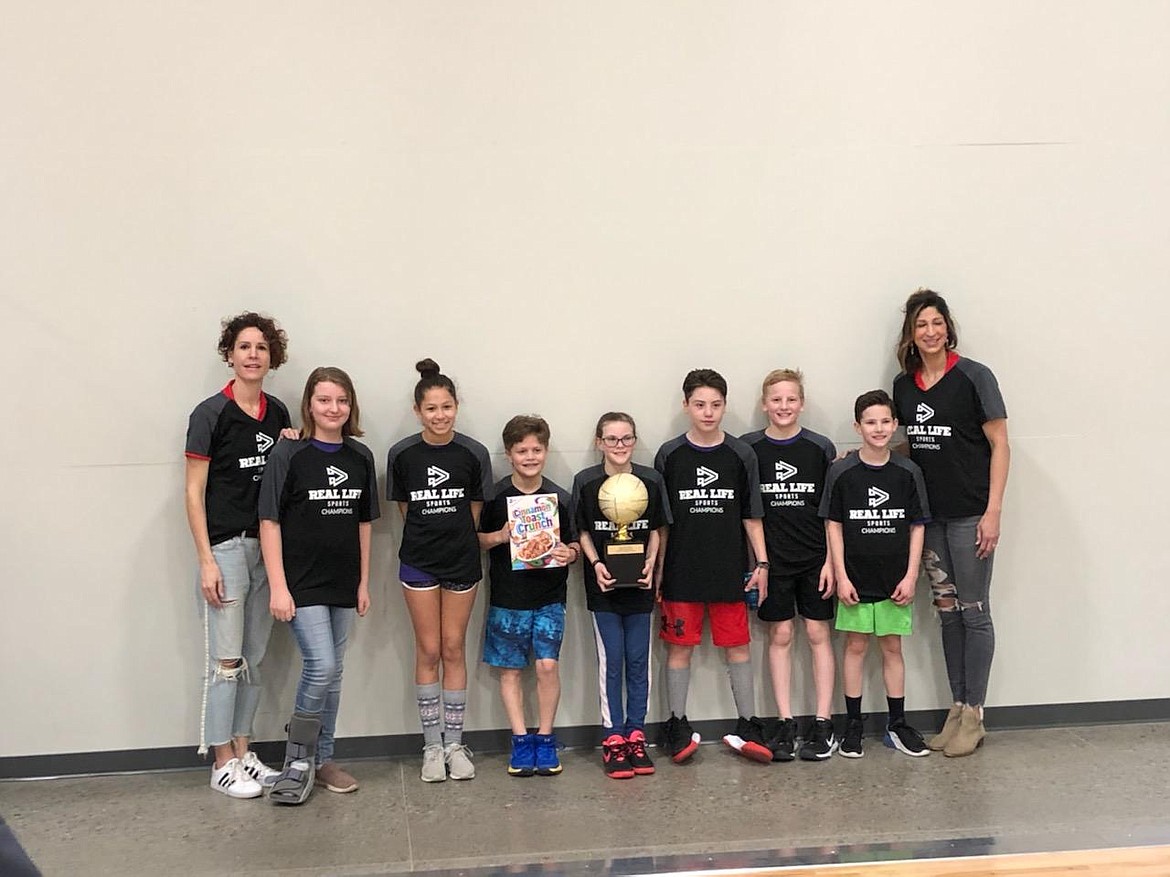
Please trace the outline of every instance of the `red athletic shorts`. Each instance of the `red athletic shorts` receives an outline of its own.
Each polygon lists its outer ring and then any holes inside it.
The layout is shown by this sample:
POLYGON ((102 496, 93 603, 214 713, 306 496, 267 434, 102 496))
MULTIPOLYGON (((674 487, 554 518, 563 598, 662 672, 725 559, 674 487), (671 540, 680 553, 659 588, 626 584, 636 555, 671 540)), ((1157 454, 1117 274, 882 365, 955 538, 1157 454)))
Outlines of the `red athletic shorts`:
POLYGON ((747 608, 744 601, 707 603, 663 600, 661 604, 662 617, 660 638, 668 643, 689 646, 699 645, 702 638, 704 611, 709 615, 712 639, 716 646, 725 648, 742 646, 751 642, 747 608))

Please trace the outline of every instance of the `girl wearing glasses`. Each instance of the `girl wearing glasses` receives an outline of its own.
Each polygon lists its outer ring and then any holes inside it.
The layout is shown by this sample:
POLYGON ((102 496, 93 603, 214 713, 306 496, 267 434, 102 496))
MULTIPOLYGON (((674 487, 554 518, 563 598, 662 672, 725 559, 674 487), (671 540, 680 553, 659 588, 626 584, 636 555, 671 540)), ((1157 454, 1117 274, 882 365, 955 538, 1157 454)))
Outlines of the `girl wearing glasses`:
POLYGON ((662 476, 654 469, 631 462, 636 440, 636 424, 630 415, 612 411, 600 417, 595 430, 595 445, 603 456, 603 461, 576 474, 572 491, 572 503, 585 559, 584 571, 587 605, 592 615, 599 665, 599 694, 603 732, 603 765, 608 776, 619 779, 654 773, 654 766, 646 751, 644 730, 650 675, 651 614, 656 599, 651 579, 659 545, 659 529, 670 523, 662 476), (640 587, 615 587, 616 580, 604 563, 604 546, 612 540, 618 527, 601 512, 598 493, 605 480, 620 473, 632 474, 643 482, 648 499, 646 510, 628 528, 632 536, 647 543, 640 587), (623 710, 623 681, 626 690, 623 710))

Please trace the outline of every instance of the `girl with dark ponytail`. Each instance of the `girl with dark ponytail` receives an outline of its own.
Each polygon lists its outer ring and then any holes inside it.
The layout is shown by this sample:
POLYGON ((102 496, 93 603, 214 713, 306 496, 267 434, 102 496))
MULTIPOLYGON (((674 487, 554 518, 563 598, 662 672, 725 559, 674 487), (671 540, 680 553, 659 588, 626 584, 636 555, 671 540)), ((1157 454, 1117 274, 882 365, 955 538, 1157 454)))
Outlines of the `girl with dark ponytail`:
POLYGON ((470 751, 461 741, 466 700, 466 632, 482 570, 477 532, 480 513, 493 481, 489 455, 483 444, 454 430, 459 404, 455 385, 431 358, 416 363, 420 377, 414 389, 414 410, 422 431, 402 439, 389 450, 387 466, 387 499, 397 503, 404 522, 399 559, 399 576, 415 635, 415 670, 416 696, 424 740, 422 781, 469 780, 476 775, 470 751))

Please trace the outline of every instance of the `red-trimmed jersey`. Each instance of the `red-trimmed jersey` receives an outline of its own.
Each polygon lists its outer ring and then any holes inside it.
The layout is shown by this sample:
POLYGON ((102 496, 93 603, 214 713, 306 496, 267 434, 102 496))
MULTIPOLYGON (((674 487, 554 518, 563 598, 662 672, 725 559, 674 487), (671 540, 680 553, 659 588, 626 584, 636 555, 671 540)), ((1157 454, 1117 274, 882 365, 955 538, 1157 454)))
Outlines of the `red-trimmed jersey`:
POLYGON ((933 513, 937 520, 981 516, 986 510, 989 497, 991 448, 982 427, 986 422, 1007 417, 1006 407, 995 377, 987 367, 973 360, 955 356, 943 377, 930 389, 923 389, 913 376, 902 373, 894 381, 893 396, 897 416, 907 435, 911 458, 922 470, 930 496, 933 513))
POLYGON ((289 411, 278 398, 262 393, 260 397, 258 418, 253 418, 236 404, 230 381, 219 393, 199 403, 190 415, 187 432, 185 456, 209 462, 205 499, 207 525, 211 544, 217 544, 258 526, 257 507, 261 481, 269 454, 279 439, 280 431, 290 425, 289 411))

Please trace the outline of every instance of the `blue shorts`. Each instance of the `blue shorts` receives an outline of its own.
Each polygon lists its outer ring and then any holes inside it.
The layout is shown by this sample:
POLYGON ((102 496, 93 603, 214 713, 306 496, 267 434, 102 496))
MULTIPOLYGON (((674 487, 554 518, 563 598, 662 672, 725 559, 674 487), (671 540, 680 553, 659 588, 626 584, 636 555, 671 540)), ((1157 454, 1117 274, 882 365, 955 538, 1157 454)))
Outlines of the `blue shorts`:
POLYGON ((558 660, 564 633, 565 603, 552 603, 534 610, 520 610, 492 606, 488 608, 483 655, 483 662, 494 667, 509 669, 521 669, 528 666, 530 653, 538 660, 545 659, 558 660))

